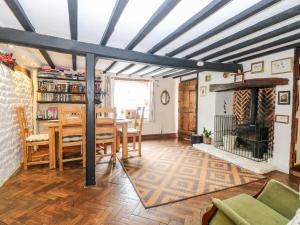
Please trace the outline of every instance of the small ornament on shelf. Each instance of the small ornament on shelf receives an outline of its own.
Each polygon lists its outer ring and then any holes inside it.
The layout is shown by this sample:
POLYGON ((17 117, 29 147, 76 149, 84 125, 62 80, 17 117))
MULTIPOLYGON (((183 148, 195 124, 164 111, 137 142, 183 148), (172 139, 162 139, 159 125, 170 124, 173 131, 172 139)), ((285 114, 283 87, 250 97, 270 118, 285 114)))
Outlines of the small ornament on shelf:
POLYGON ((2 52, 0 50, 0 64, 2 63, 7 66, 13 70, 14 70, 14 66, 16 65, 15 58, 14 60, 13 55, 12 53, 8 53, 2 52))

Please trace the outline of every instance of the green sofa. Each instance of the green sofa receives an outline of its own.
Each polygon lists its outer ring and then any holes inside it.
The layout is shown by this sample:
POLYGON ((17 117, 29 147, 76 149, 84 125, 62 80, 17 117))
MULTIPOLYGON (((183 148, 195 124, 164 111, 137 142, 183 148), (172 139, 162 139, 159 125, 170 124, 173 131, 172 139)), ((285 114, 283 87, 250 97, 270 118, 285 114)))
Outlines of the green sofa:
POLYGON ((212 201, 214 206, 210 211, 203 216, 203 224, 216 225, 286 225, 294 216, 300 205, 299 193, 285 185, 275 180, 270 180, 262 192, 255 198, 246 194, 241 194, 232 198, 223 201, 214 198, 212 201))

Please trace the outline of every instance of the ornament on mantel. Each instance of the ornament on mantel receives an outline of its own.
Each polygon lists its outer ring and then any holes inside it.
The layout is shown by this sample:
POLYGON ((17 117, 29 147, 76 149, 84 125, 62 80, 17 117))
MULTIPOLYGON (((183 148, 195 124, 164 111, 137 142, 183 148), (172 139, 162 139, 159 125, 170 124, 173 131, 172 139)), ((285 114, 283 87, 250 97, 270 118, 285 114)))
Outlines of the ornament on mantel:
POLYGON ((14 70, 14 66, 16 65, 15 58, 14 60, 13 55, 12 53, 8 53, 0 52, 0 65, 1 63, 7 66, 13 70, 14 70))

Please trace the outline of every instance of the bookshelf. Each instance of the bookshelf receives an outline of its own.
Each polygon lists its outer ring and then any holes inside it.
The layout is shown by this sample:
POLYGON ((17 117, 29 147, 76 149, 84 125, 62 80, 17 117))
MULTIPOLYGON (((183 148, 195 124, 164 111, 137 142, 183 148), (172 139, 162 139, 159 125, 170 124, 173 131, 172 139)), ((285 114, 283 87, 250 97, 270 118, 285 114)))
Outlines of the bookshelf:
MULTIPOLYGON (((36 121, 40 122, 58 119, 58 107, 68 105, 81 105, 85 104, 85 97, 86 91, 85 82, 86 82, 84 73, 74 73, 69 71, 47 69, 48 70, 41 70, 37 73, 36 78, 37 83, 35 93, 36 91, 36 121)), ((101 77, 95 77, 95 104, 101 105, 104 95, 105 95, 102 89, 102 81, 101 77)), ((40 126, 37 124, 37 125, 40 131, 40 126)))

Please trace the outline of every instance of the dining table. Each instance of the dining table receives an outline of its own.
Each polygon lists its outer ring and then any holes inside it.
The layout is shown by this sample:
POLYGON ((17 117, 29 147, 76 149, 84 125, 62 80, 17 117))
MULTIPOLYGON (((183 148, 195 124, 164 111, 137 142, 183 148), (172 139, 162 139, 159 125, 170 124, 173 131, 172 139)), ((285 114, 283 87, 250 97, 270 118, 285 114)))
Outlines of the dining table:
MULTIPOLYGON (((56 132, 58 132, 58 128, 59 124, 58 120, 50 120, 43 124, 44 127, 48 128, 49 136, 49 148, 50 152, 53 152, 53 154, 49 156, 50 164, 50 168, 52 169, 56 168, 56 132)), ((122 136, 122 160, 127 159, 128 157, 128 132, 127 134, 128 128, 128 124, 132 123, 132 121, 133 120, 120 118, 116 120, 116 124, 118 128, 122 128, 123 135, 122 136)))

